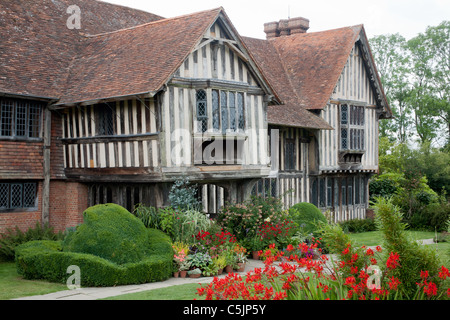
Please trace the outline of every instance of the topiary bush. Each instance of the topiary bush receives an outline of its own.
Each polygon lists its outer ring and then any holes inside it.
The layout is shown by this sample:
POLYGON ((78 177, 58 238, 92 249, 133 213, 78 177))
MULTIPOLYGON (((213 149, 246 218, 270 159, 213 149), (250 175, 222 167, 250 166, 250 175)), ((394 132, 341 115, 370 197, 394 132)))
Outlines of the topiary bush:
POLYGON ((317 228, 317 224, 320 222, 327 223, 326 217, 324 215, 316 206, 310 203, 298 203, 289 209, 289 214, 292 219, 301 229, 303 233, 310 234, 316 232, 317 228))
POLYGON ((148 254, 149 246, 147 229, 143 222, 129 212, 124 208, 115 204, 107 204, 103 205, 98 205, 87 209, 83 214, 84 222, 74 232, 67 236, 63 243, 63 250, 69 252, 88 253, 108 260, 117 264, 122 264, 140 261, 148 254))
POLYGON ((84 213, 84 223, 66 237, 65 241, 34 241, 26 243, 16 248, 16 262, 18 273, 26 279, 42 279, 53 282, 65 283, 69 276, 66 269, 70 266, 79 266, 81 273, 81 286, 110 286, 136 284, 167 280, 172 275, 173 267, 173 251, 170 237, 158 229, 146 229, 142 222, 122 207, 115 205, 109 204, 97 206, 87 209, 84 213))

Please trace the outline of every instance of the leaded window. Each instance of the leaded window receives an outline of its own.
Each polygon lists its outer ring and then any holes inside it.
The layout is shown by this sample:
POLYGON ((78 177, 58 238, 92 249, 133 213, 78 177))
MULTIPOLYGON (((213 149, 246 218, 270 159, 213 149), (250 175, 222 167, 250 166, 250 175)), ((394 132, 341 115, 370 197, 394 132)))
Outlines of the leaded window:
POLYGON ((224 134, 245 130, 245 109, 244 94, 240 92, 236 92, 220 90, 211 90, 211 101, 212 105, 208 107, 207 100, 207 92, 203 90, 199 90, 197 93, 197 114, 198 132, 204 133, 211 129, 211 124, 213 132, 221 132, 224 134), (212 121, 208 124, 208 108, 211 108, 212 121))
POLYGON ((98 114, 98 135, 103 136, 108 136, 113 135, 115 134, 114 123, 114 113, 112 107, 106 104, 102 104, 97 106, 98 114))
POLYGON ((37 208, 37 184, 32 182, 28 182, 24 183, 20 182, 16 182, 10 183, 2 182, 0 185, 0 210, 16 209, 25 208, 37 208))
POLYGON ((220 102, 221 102, 222 122, 222 133, 225 134, 226 134, 228 127, 229 129, 228 114, 228 106, 227 102, 228 102, 227 96, 227 92, 223 91, 221 91, 221 97, 220 102))
POLYGON ((41 111, 43 107, 42 103, 27 100, 9 99, 0 99, 0 137, 36 138, 40 138, 41 111))
POLYGON ((196 95, 197 111, 197 115, 198 131, 203 133, 207 131, 208 127, 207 103, 207 96, 205 91, 203 90, 198 90, 196 95))
POLYGON ((341 113, 340 122, 341 128, 340 132, 341 138, 341 150, 363 151, 365 148, 365 142, 364 144, 365 134, 364 128, 365 120, 365 107, 343 104, 341 107, 341 113))
POLYGON ((244 97, 243 93, 239 93, 237 94, 238 112, 238 128, 239 130, 243 130, 245 129, 245 125, 244 106, 244 97))
POLYGON ((212 93, 212 106, 213 126, 213 130, 215 131, 219 131, 220 129, 220 108, 219 97, 219 93, 217 90, 213 90, 212 93))
POLYGON ((285 168, 283 168, 287 171, 295 170, 296 168, 296 160, 295 139, 285 139, 285 145, 284 143, 285 151, 285 158, 284 156, 285 162, 285 168))

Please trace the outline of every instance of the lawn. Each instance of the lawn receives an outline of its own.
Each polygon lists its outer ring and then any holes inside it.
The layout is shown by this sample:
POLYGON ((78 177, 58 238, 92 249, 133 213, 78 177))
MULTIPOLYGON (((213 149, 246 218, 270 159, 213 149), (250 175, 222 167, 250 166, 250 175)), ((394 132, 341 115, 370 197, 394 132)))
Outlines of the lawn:
POLYGON ((45 281, 37 281, 25 280, 17 274, 15 263, 11 262, 2 262, 0 265, 0 300, 7 300, 21 297, 39 295, 60 291, 67 290, 67 285, 50 283, 45 281))
POLYGON ((181 300, 204 300, 204 298, 196 295, 196 289, 202 286, 199 284, 183 284, 185 285, 180 285, 163 288, 155 289, 138 293, 134 293, 107 298, 102 300, 181 300))

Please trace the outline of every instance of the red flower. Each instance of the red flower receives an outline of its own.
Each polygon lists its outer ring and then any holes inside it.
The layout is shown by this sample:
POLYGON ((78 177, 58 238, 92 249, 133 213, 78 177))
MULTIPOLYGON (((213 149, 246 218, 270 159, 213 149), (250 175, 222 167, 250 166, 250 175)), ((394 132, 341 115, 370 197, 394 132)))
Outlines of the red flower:
POLYGON ((446 280, 446 278, 450 276, 449 270, 443 266, 442 265, 441 270, 438 274, 439 276, 442 280, 446 280))
POLYGON ((354 277, 352 276, 347 278, 346 279, 346 280, 344 284, 345 285, 351 286, 356 283, 356 281, 354 277))
POLYGON ((381 252, 382 250, 383 249, 379 246, 377 246, 376 249, 377 252, 381 252))
POLYGON ((399 284, 401 284, 401 282, 396 278, 392 277, 391 276, 390 281, 388 284, 391 290, 397 290, 399 284))
POLYGON ((426 293, 429 297, 437 295, 437 287, 435 283, 431 282, 430 283, 426 283, 426 286, 424 288, 424 293, 426 293))
POLYGON ((399 257, 398 253, 395 253, 395 254, 391 252, 387 261, 386 264, 389 269, 394 269, 400 265, 399 262, 400 257, 399 257))
POLYGON ((371 256, 375 255, 374 254, 373 250, 369 248, 368 250, 367 248, 366 255, 371 256))
POLYGON ((420 277, 424 280, 426 280, 429 276, 429 272, 427 271, 421 271, 421 273, 420 277))

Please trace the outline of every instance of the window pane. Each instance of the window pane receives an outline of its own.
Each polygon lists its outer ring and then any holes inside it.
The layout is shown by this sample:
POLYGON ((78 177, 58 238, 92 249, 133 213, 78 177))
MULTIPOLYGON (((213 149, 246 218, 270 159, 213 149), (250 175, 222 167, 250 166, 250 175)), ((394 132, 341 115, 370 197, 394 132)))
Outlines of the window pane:
POLYGON ((3 136, 12 136, 12 132, 13 110, 13 105, 12 101, 8 100, 4 100, 1 104, 1 130, 0 134, 3 136))
POLYGON ((30 208, 35 207, 36 193, 36 183, 25 183, 23 189, 23 207, 26 208, 30 208))
POLYGON ((344 150, 348 149, 348 129, 344 128, 346 129, 341 129, 341 149, 345 149, 344 150))
POLYGON ((40 111, 41 109, 39 105, 30 105, 29 112, 28 131, 28 136, 31 138, 37 138, 39 137, 40 119, 40 111))
POLYGON ((200 90, 198 91, 197 92, 197 111, 198 131, 201 132, 206 132, 208 128, 207 117, 207 104, 206 93, 204 90, 200 90))
POLYGON ((22 185, 20 184, 11 184, 10 189, 11 194, 10 195, 10 207, 13 208, 21 208, 22 206, 22 185))
POLYGON ((230 92, 229 95, 229 100, 230 126, 230 130, 232 131, 236 131, 236 109, 235 94, 232 92, 230 92))
POLYGON ((348 124, 348 106, 346 105, 342 105, 341 108, 341 124, 348 124))
POLYGON ((285 142, 285 170, 295 170, 295 140, 291 139, 286 139, 285 142))
POLYGON ((237 95, 238 101, 238 128, 242 130, 246 129, 245 128, 244 108, 244 98, 242 93, 238 93, 238 97, 237 95))
POLYGON ((331 207, 332 205, 332 197, 333 191, 332 193, 333 185, 333 180, 332 178, 328 178, 327 181, 327 207, 331 207))
POLYGON ((228 112, 227 95, 227 93, 222 91, 221 91, 221 105, 222 125, 222 132, 225 134, 227 130, 228 128, 229 130, 228 112))
POLYGON ((18 136, 22 137, 26 136, 26 132, 27 114, 27 104, 22 102, 17 102, 16 105, 16 136, 18 136))
POLYGON ((212 105, 213 125, 213 129, 217 131, 220 129, 220 120, 219 101, 219 94, 217 90, 213 90, 212 93, 212 105))
POLYGON ((9 207, 9 184, 5 183, 1 183, 0 186, 0 209, 8 209, 9 207))

